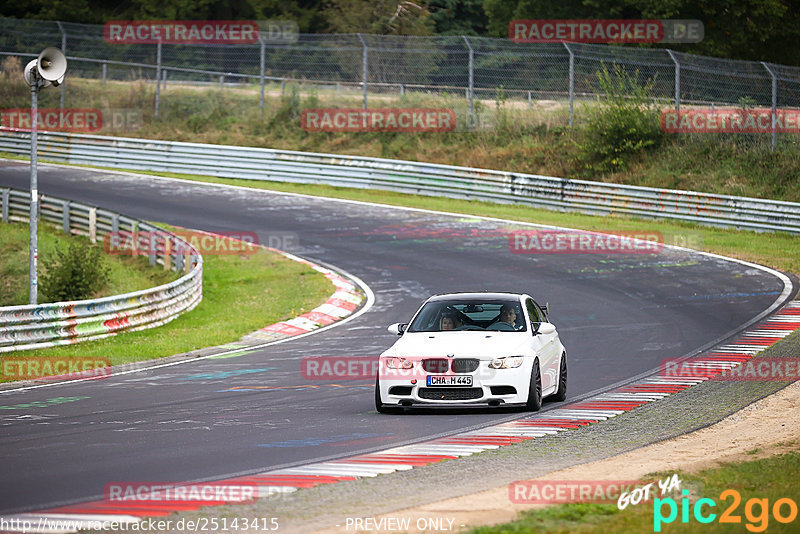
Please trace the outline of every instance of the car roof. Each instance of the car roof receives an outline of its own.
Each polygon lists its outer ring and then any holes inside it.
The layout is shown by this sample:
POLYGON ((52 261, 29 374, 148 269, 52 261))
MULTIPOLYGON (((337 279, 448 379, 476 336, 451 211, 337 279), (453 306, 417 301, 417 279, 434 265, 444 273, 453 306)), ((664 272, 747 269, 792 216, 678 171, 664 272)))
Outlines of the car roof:
POLYGON ((495 299, 514 299, 519 300, 522 295, 518 293, 502 292, 465 292, 463 293, 452 293, 436 295, 432 296, 427 300, 431 301, 452 300, 495 299))

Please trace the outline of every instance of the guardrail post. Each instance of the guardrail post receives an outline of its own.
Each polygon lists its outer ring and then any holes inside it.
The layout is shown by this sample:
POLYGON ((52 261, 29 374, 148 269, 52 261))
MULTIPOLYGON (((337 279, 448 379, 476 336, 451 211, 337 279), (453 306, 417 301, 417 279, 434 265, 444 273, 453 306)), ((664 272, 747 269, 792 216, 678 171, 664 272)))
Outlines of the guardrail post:
POLYGON ((156 266, 156 237, 153 231, 149 229, 148 233, 149 239, 148 253, 149 257, 149 262, 150 266, 156 266))
POLYGON ((569 54, 569 128, 573 127, 574 111, 574 54, 568 43, 564 42, 563 44, 568 52, 569 54))
POLYGON ((675 65, 675 76, 674 74, 675 82, 675 106, 676 112, 680 112, 680 84, 681 72, 680 63, 675 55, 671 49, 667 49, 667 51, 675 65))
POLYGON ((112 226, 111 231, 116 235, 119 231, 119 214, 115 213, 113 213, 111 217, 112 226))
POLYGON ((281 81, 281 96, 284 96, 285 90, 285 82, 286 82, 285 78, 282 78, 281 81))
POLYGON ((366 110, 367 109, 368 79, 368 48, 366 43, 359 32, 357 35, 362 44, 363 48, 362 57, 362 74, 363 96, 363 109, 366 110))
POLYGON ((164 270, 171 270, 171 264, 172 246, 171 237, 165 233, 164 240, 164 247, 163 264, 164 270))
POLYGON ((133 221, 131 225, 131 234, 132 238, 131 255, 133 256, 138 256, 139 240, 139 221, 133 221))
POLYGON ((70 216, 71 202, 65 201, 62 206, 62 231, 66 234, 70 235, 70 216))
POLYGON ((102 66, 102 84, 106 86, 107 78, 107 63, 103 61, 102 66))
POLYGON ((7 188, 2 190, 2 222, 6 223, 9 222, 9 207, 10 189, 7 188))
POLYGON ((469 101, 469 118, 468 125, 471 127, 474 121, 474 51, 469 42, 466 36, 462 36, 468 48, 468 92, 467 97, 469 101))
POLYGON ((176 271, 180 272, 183 268, 184 264, 184 249, 183 244, 180 240, 176 240, 175 260, 175 265, 176 271))
POLYGON ((90 240, 92 244, 96 244, 96 235, 97 227, 96 223, 97 213, 97 208, 90 208, 88 213, 89 233, 90 240))
POLYGON ((162 72, 163 89, 166 90, 167 86, 168 69, 164 68, 162 72))
POLYGON ((219 84, 221 90, 223 88, 224 80, 224 75, 220 75, 219 78, 219 84))
POLYGON ((771 129, 772 136, 771 137, 771 151, 776 150, 777 138, 777 78, 773 70, 763 61, 761 63, 770 75, 772 79, 772 86, 771 129))
MULTIPOLYGON (((67 36, 60 21, 56 21, 62 36, 61 49, 62 53, 66 56, 67 36)), ((65 84, 63 81, 61 84, 60 109, 63 110, 65 106, 65 84)))

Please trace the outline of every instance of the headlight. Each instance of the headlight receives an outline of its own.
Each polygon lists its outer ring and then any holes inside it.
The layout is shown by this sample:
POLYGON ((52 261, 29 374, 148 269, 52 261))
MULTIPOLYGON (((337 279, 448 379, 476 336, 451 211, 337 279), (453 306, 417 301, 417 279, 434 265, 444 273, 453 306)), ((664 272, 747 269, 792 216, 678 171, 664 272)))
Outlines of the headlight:
POLYGON ((403 358, 391 357, 386 359, 386 367, 390 369, 411 369, 413 366, 413 362, 403 358))
POLYGON ((516 368, 521 366, 524 360, 523 356, 514 356, 510 357, 495 358, 491 361, 489 365, 490 368, 497 369, 516 368))

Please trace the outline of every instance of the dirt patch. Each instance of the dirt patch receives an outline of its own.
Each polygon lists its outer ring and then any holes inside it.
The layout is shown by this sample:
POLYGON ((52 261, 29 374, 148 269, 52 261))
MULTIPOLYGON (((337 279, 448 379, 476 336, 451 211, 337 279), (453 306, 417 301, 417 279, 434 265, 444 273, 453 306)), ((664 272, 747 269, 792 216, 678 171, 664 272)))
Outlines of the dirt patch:
MULTIPOLYGON (((577 466, 548 474, 543 480, 633 480, 658 471, 677 471, 694 472, 717 466, 724 462, 733 462, 756 459, 796 449, 800 438, 800 382, 796 382, 783 390, 759 401, 706 428, 603 460, 577 466)), ((408 520, 408 533, 432 532, 416 527, 430 525, 428 519, 441 522, 443 527, 455 530, 512 521, 519 512, 543 506, 510 503, 508 486, 504 485, 493 489, 372 517, 376 524, 385 518, 383 525, 403 524, 403 520, 408 520)), ((347 532, 346 525, 318 531, 322 533, 347 532)))

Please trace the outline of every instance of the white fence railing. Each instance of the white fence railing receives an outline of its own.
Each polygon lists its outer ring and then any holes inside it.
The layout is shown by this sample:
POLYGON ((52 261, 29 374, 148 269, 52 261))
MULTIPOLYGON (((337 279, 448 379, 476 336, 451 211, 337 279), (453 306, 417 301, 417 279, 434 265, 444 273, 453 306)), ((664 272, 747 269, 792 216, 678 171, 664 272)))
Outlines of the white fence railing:
MULTIPOLYGON (((677 220, 729 228, 800 233, 800 203, 567 179, 537 175, 398 160, 192 143, 60 133, 41 133, 39 137, 39 157, 60 162, 149 171, 206 175, 230 178, 317 184, 386 190, 443 197, 526 204, 535 207, 600 215, 618 214, 640 217, 677 220)), ((29 154, 29 132, 0 131, 0 152, 23 155, 29 154)))
MULTIPOLYGON (((146 223, 107 210, 41 194, 39 215, 42 220, 61 226, 65 233, 89 236, 92 241, 124 238, 131 250, 146 251, 151 265, 186 272, 182 277, 170 283, 144 290, 96 299, 67 302, 0 307, 0 353, 18 350, 50 347, 106 337, 122 331, 132 331, 159 326, 194 308, 202 299, 202 256, 194 247, 182 238, 146 223)), ((12 189, 0 189, 3 222, 29 222, 30 193, 12 189)), ((117 245, 114 249, 119 253, 122 249, 117 245)))

